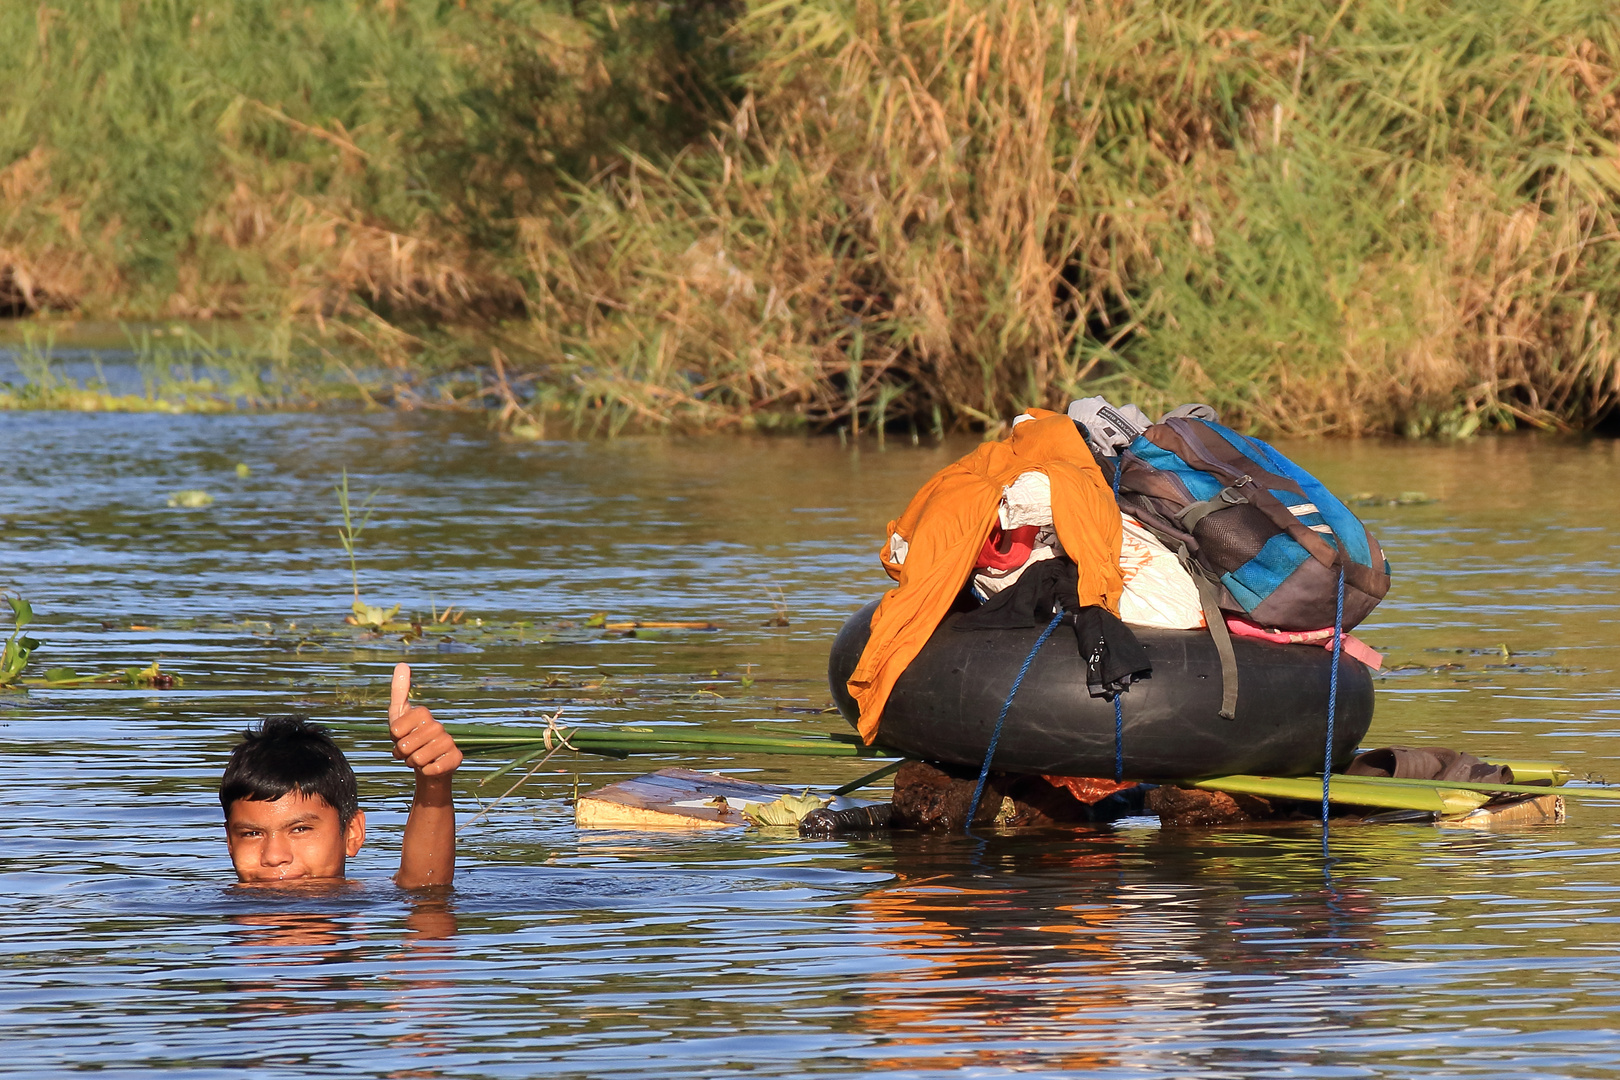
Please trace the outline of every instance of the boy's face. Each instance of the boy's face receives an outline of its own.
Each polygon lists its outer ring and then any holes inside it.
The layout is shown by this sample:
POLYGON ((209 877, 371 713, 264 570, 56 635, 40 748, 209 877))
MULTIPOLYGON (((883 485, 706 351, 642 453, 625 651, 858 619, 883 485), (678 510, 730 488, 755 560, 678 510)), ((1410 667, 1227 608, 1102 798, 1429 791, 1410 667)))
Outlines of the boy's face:
POLYGON ((240 882, 294 881, 344 877, 346 857, 356 855, 365 837, 364 813, 359 811, 345 828, 336 809, 319 796, 306 796, 295 788, 276 801, 253 801, 241 798, 232 803, 226 815, 227 846, 240 882))

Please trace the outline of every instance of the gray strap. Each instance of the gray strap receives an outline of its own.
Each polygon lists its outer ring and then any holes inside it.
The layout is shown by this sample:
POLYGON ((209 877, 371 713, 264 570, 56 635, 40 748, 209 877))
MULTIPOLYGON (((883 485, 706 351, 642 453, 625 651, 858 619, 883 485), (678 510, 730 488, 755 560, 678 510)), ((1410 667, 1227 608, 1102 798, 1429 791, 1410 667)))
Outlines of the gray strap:
POLYGON ((1238 694, 1238 672, 1232 639, 1223 614, 1219 607, 1215 584, 1203 575, 1197 574, 1196 579, 1205 617, 1221 660, 1222 674, 1222 702, 1219 714, 1223 719, 1234 720, 1238 694))
POLYGON ((1193 532, 1197 524, 1210 514, 1239 505, 1248 504, 1250 501, 1241 489, 1250 482, 1249 477, 1245 476, 1235 484, 1222 489, 1215 497, 1188 505, 1178 516, 1185 530, 1189 533, 1193 532))
POLYGON ((1178 553, 1183 564, 1192 575, 1198 590, 1205 619, 1221 660, 1222 676, 1222 701, 1219 714, 1222 719, 1234 720, 1238 694, 1238 672, 1232 639, 1219 604, 1219 598, 1215 583, 1191 557, 1183 543, 1178 553))

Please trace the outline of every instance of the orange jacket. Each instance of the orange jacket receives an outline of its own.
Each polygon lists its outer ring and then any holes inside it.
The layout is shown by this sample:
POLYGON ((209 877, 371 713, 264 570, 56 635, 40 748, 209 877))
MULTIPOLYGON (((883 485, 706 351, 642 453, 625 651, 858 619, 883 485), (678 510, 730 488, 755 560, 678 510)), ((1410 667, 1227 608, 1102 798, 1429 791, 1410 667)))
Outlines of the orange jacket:
POLYGON ((984 445, 938 473, 916 494, 898 521, 890 521, 880 559, 898 586, 887 593, 873 615, 871 636, 847 685, 860 708, 858 729, 866 743, 873 743, 885 703, 898 677, 919 653, 970 576, 978 554, 996 522, 1003 489, 1024 472, 1045 472, 1051 481, 1053 523, 1063 550, 1079 567, 1079 601, 1082 606, 1100 605, 1117 614, 1123 584, 1119 564, 1122 534, 1120 515, 1111 491, 1073 422, 1066 415, 1030 408, 1035 419, 1017 424, 1008 439, 984 445), (902 564, 895 561, 889 545, 896 533, 909 545, 902 564))

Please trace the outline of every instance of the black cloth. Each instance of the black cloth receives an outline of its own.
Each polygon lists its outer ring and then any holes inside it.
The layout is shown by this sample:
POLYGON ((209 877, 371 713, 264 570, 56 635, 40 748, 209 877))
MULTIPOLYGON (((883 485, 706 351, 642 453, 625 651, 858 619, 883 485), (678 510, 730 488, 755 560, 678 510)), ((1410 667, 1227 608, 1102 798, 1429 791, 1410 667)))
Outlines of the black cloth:
POLYGON ((1472 755, 1446 748, 1385 747, 1367 751, 1357 755, 1345 770, 1346 775, 1380 776, 1437 781, 1454 781, 1468 783, 1515 783, 1511 767, 1488 763, 1472 755))
POLYGON ((1074 631, 1079 651, 1087 666, 1087 687, 1091 696, 1112 699, 1136 681, 1150 676, 1152 668, 1146 651, 1129 627, 1102 606, 1078 606, 1078 568, 1071 560, 1060 558, 1031 563, 1014 584, 990 597, 980 608, 960 615, 954 626, 957 631, 974 631, 1044 627, 1059 611, 1074 631))
POLYGON ((1087 664, 1087 686, 1090 696, 1111 699, 1127 689, 1135 680, 1149 678, 1152 668, 1146 650, 1126 624, 1104 607, 1088 606, 1075 611, 1073 626, 1081 654, 1087 664))
POLYGON ((1072 612, 1078 609, 1078 567, 1068 558, 1054 558, 1029 564, 1012 585, 992 595, 981 606, 957 619, 956 630, 1012 629, 1045 626, 1058 611, 1072 612))

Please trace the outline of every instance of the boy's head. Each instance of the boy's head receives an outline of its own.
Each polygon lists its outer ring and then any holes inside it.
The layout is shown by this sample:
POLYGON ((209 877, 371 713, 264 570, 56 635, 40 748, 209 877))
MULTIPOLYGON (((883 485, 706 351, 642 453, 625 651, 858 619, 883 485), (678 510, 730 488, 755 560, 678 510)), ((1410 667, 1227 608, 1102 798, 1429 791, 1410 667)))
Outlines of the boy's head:
POLYGON ((265 719, 256 731, 247 731, 233 751, 221 781, 219 795, 226 822, 227 846, 241 882, 279 881, 343 877, 346 858, 357 853, 365 837, 364 814, 359 811, 356 778, 340 749, 324 730, 297 716, 265 719))

